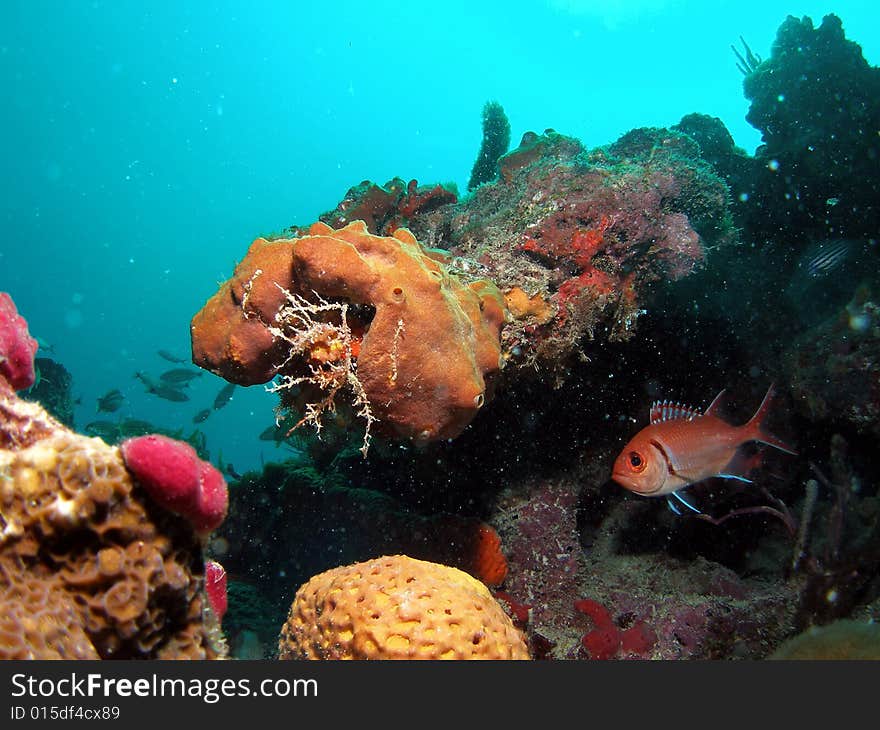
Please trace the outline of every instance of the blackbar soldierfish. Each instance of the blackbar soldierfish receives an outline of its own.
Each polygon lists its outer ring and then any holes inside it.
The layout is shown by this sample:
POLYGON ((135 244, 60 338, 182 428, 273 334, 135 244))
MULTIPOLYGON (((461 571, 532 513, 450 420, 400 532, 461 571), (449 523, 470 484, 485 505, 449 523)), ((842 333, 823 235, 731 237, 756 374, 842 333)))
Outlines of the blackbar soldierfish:
POLYGON ((762 422, 768 411, 774 390, 772 384, 754 416, 744 425, 734 426, 721 419, 716 413, 724 390, 718 395, 704 413, 686 406, 665 402, 654 402, 650 412, 650 424, 637 433, 624 448, 615 461, 612 476, 615 481, 630 491, 646 496, 660 496, 671 495, 688 486, 712 477, 728 478, 749 481, 742 473, 737 454, 740 447, 750 441, 764 443, 790 454, 796 453, 786 444, 762 428, 762 422))

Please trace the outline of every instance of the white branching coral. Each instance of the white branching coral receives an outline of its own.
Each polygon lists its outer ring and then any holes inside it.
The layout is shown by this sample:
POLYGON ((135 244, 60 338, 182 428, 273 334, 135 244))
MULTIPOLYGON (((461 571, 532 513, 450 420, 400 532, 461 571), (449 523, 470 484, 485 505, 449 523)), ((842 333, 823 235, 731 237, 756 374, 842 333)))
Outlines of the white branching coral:
POLYGON ((287 431, 287 436, 304 424, 312 424, 319 436, 322 428, 321 418, 325 412, 336 413, 336 395, 346 387, 350 389, 356 414, 367 423, 360 452, 366 458, 371 437, 371 425, 376 420, 362 384, 357 375, 357 363, 352 350, 353 338, 348 319, 348 303, 329 302, 313 291, 316 302, 311 301, 276 284, 283 293, 287 302, 275 315, 275 324, 267 329, 273 337, 287 342, 289 349, 287 357, 278 369, 282 371, 292 361, 301 359, 309 370, 309 375, 294 376, 281 374, 266 390, 274 393, 308 385, 323 393, 321 399, 305 404, 303 415, 296 424, 287 431))

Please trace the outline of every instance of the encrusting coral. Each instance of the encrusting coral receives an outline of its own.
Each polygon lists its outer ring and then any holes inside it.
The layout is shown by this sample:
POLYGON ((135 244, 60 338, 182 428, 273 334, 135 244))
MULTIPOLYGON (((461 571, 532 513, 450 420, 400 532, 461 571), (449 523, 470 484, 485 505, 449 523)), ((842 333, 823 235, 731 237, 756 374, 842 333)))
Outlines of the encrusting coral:
POLYGON ((282 406, 297 408, 304 421, 320 427, 322 414, 338 407, 337 392, 348 389, 368 432, 373 422, 383 434, 423 441, 453 438, 465 428, 492 393, 493 380, 501 367, 500 334, 507 312, 501 292, 488 280, 464 281, 449 272, 447 254, 423 248, 407 229, 399 228, 389 237, 371 235, 361 220, 337 230, 316 222, 306 235, 290 239, 256 239, 229 279, 192 320, 193 362, 231 381, 245 386, 281 376, 273 389, 282 391, 282 406))
POLYGON ((394 555, 329 570, 314 577, 298 590, 279 640, 279 659, 529 659, 529 652, 522 635, 484 584, 458 569, 401 555, 394 555))

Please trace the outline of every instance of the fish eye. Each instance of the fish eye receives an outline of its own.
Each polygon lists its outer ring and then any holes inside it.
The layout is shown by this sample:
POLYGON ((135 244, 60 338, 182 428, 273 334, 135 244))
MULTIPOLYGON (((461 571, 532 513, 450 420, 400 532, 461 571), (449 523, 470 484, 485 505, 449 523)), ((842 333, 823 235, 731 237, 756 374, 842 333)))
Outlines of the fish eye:
POLYGON ((643 471, 646 466, 646 461, 637 451, 631 451, 628 456, 629 464, 633 471, 638 472, 636 473, 643 471))

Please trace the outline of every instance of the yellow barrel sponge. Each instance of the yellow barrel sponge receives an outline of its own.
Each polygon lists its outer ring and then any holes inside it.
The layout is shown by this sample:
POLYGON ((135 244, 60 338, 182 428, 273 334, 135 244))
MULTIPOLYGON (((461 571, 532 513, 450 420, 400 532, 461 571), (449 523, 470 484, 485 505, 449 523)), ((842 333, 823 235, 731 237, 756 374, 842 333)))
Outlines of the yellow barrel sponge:
POLYGON ((329 570, 314 577, 298 590, 279 640, 279 659, 530 659, 525 640, 484 584, 458 569, 401 555, 394 555, 329 570))

